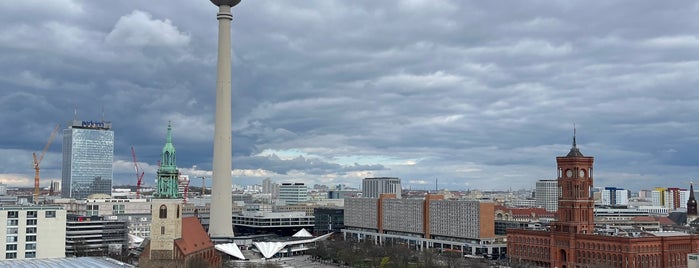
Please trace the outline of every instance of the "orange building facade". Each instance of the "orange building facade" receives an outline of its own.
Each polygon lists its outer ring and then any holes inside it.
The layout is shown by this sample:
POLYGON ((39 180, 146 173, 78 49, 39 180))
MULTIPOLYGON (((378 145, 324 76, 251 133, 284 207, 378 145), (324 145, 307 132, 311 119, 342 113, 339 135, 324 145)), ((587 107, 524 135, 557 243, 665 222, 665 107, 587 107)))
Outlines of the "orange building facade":
POLYGON ((556 158, 558 169, 558 185, 561 192, 558 203, 557 221, 552 222, 549 230, 507 229, 507 238, 508 258, 513 265, 566 268, 577 267, 622 267, 626 268, 649 267, 687 267, 687 254, 699 251, 699 236, 675 232, 641 232, 628 236, 619 236, 595 234, 594 225, 594 200, 592 195, 594 158, 582 154, 577 147, 574 136, 573 146, 567 156, 556 158))

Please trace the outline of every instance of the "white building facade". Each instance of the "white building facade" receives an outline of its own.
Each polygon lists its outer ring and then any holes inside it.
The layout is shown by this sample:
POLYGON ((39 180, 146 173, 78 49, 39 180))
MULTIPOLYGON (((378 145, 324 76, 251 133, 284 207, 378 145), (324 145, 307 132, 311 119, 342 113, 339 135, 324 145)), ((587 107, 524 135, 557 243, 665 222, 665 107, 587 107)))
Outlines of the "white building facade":
POLYGON ((4 246, 0 248, 0 260, 13 259, 48 258, 61 258, 65 257, 66 226, 66 212, 61 206, 4 206, 0 208, 0 235, 6 237, 4 246))
POLYGON ((396 194, 396 198, 400 200, 402 191, 401 182, 399 178, 389 177, 379 177, 377 178, 367 178, 363 179, 362 184, 362 197, 371 198, 379 198, 381 194, 396 194))
POLYGON ((557 180, 540 180, 536 182, 535 197, 536 205, 545 209, 550 212, 554 212, 558 210, 558 205, 559 189, 557 180))
POLYGON ((301 203, 305 203, 308 199, 308 190, 307 186, 303 183, 282 183, 279 187, 279 200, 287 205, 292 205, 301 203))

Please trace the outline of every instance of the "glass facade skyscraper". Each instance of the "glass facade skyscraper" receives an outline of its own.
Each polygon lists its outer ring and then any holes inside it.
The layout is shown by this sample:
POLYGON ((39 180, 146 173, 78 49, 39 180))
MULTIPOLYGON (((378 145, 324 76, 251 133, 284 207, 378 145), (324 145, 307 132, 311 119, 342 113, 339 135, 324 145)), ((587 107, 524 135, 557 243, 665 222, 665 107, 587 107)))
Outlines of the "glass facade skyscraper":
POLYGON ((67 198, 84 199, 93 194, 102 194, 111 195, 113 172, 114 138, 114 133, 111 129, 111 122, 99 121, 84 121, 74 120, 71 126, 63 130, 63 144, 62 151, 63 155, 62 172, 62 186, 61 193, 62 197, 67 198))

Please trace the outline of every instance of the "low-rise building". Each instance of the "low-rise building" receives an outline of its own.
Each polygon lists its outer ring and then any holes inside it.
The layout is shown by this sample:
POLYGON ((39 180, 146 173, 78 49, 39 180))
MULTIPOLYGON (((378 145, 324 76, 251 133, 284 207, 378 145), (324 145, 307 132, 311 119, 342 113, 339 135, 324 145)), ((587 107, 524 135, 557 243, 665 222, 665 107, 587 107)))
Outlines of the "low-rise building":
POLYGON ((127 222, 125 221, 107 219, 102 216, 92 216, 90 217, 78 215, 68 215, 65 230, 65 256, 103 256, 109 254, 122 254, 128 247, 129 243, 127 222))

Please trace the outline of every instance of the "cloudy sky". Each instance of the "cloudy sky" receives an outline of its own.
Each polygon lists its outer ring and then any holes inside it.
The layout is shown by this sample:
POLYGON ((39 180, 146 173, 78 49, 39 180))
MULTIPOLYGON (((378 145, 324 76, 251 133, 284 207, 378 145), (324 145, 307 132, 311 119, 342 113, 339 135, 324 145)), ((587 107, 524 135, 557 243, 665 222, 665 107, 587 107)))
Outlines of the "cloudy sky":
MULTIPOLYGON (((233 107, 233 179, 238 184, 260 183, 263 178, 284 181, 359 186, 362 178, 376 176, 401 177, 404 188, 433 189, 438 178, 439 188, 499 190, 533 188, 536 180, 556 177, 555 156, 565 155, 571 147, 574 123, 581 153, 595 157, 595 186, 620 186, 635 190, 657 187, 684 187, 699 174, 699 4, 694 1, 427 1, 245 0, 233 9, 232 37, 233 107)), ((64 128, 76 113, 79 120, 111 120, 115 131, 114 184, 135 184, 130 148, 134 146, 148 183, 152 185, 168 122, 172 121, 181 172, 192 176, 210 176, 213 133, 217 32, 216 7, 206 0, 136 1, 23 0, 0 1, 0 181, 12 185, 32 185, 32 152, 40 152, 57 123, 64 128)), ((42 163, 42 186, 60 178, 62 137, 59 133, 42 163)))

